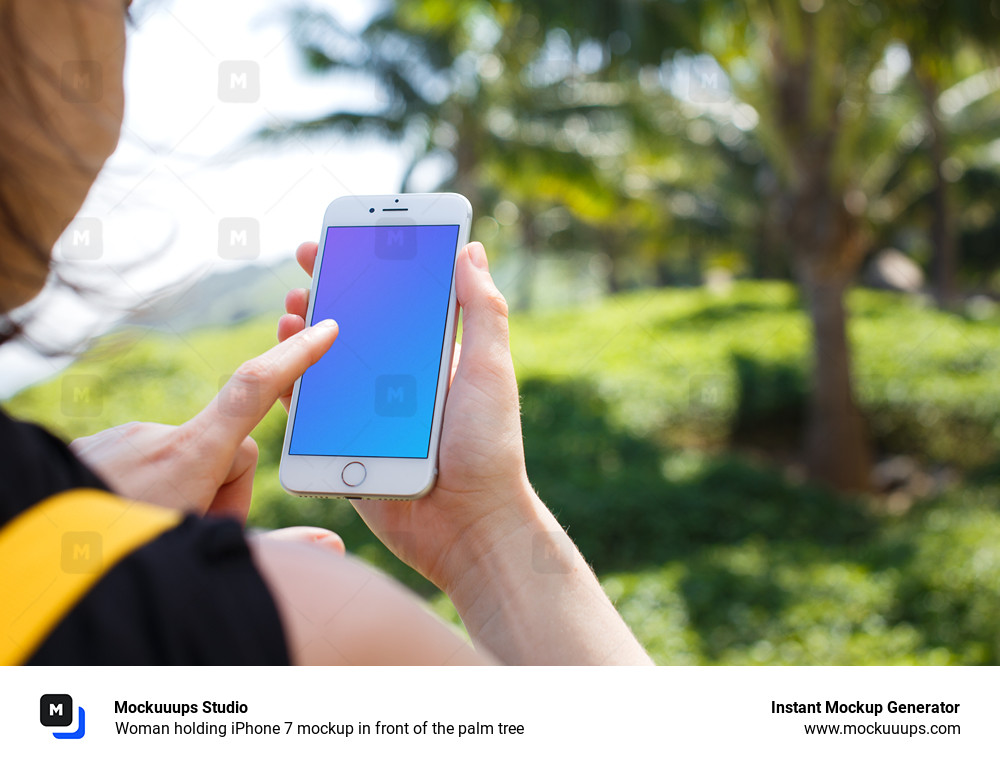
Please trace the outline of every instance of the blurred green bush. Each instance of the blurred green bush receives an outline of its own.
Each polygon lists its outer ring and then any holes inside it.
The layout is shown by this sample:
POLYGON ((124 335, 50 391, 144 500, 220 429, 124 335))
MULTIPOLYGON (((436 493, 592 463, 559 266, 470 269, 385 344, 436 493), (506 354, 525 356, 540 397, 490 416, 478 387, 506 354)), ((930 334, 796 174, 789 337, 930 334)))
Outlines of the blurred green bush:
MULTIPOLYGON (((587 309, 516 317, 512 331, 516 359, 521 375, 588 380, 609 401, 614 421, 666 445, 724 448, 733 442, 797 451, 809 363, 809 328, 792 286, 783 283, 739 282, 724 296, 702 289, 635 292, 587 309)), ((923 297, 856 290, 849 297, 856 395, 868 418, 871 435, 879 449, 968 468, 989 464, 1000 456, 1000 318, 973 320, 929 309, 923 297)))

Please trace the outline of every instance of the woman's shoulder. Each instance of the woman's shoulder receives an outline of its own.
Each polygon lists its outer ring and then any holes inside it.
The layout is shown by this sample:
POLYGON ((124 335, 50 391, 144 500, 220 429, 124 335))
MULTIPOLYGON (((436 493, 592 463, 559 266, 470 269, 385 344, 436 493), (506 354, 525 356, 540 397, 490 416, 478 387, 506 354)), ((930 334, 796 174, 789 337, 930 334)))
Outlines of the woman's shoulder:
POLYGON ((230 519, 203 519, 189 514, 178 524, 139 548, 113 566, 55 628, 30 661, 34 664, 287 664, 289 660, 281 621, 275 603, 255 566, 240 524, 230 519))

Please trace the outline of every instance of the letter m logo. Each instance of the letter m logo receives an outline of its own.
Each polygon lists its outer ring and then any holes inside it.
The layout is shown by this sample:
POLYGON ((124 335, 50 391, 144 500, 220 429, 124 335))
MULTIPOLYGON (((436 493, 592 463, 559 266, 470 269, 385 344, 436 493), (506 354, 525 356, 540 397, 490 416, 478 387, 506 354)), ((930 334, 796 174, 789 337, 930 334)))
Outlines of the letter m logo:
POLYGON ((416 379, 410 375, 381 375, 375 379, 375 414, 384 417, 409 417, 415 415, 417 408, 417 398, 416 379))
POLYGON ((73 703, 70 695, 62 694, 42 694, 40 700, 40 724, 47 727, 63 727, 68 726, 72 723, 73 711, 73 703))
POLYGON ((375 255, 379 258, 393 260, 408 260, 417 257, 418 243, 415 226, 378 226, 375 241, 375 255))

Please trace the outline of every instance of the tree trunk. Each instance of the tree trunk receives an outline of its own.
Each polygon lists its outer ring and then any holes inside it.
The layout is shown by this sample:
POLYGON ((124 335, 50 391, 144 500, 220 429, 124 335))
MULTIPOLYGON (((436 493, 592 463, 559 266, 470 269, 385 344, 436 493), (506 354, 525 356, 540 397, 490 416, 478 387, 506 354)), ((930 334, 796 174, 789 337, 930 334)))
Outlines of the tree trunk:
POLYGON ((869 489, 871 457, 865 423, 853 397, 850 352, 846 328, 845 294, 848 282, 845 278, 827 278, 820 276, 816 269, 804 268, 802 275, 802 288, 812 326, 814 357, 812 361, 811 388, 805 438, 806 465, 810 478, 842 491, 860 492, 869 489))
POLYGON ((779 208, 787 217, 787 238, 812 326, 813 354, 804 448, 809 478, 841 491, 858 492, 869 489, 871 456, 865 425, 853 395, 844 295, 863 259, 865 246, 860 217, 846 208, 844 183, 835 180, 834 165, 840 126, 836 108, 841 95, 817 101, 814 86, 829 73, 829 63, 818 60, 822 49, 812 46, 814 18, 805 26, 802 43, 788 50, 777 37, 774 46, 777 113, 789 167, 784 183, 784 199, 779 208))
POLYGON ((929 150, 934 176, 934 183, 931 194, 932 215, 931 224, 931 244, 932 248, 931 271, 934 284, 934 296, 939 308, 945 310, 954 308, 957 302, 956 278, 957 266, 957 248, 951 202, 951 186, 945 176, 943 166, 948 157, 946 131, 937 113, 938 85, 931 76, 918 74, 917 77, 923 97, 926 122, 929 134, 929 150))
POLYGON ((793 218, 790 229, 797 273, 812 328, 813 354, 805 438, 805 459, 809 478, 841 491, 862 493, 870 487, 871 455, 864 419, 856 405, 853 390, 845 295, 863 257, 865 244, 859 220, 845 209, 843 202, 830 189, 822 163, 802 175, 810 179, 793 197, 793 218))

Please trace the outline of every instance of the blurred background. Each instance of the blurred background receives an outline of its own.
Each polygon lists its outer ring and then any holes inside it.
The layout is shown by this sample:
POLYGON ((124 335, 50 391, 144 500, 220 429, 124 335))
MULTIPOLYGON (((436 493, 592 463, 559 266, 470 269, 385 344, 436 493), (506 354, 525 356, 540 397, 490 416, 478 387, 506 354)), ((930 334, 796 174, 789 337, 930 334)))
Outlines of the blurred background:
MULTIPOLYGON (((450 190, 468 196, 497 281, 512 307, 512 346, 521 387, 529 477, 597 571, 605 588, 647 649, 660 663, 789 664, 996 663, 1000 658, 1000 61, 1000 0, 754 0, 750 2, 647 0, 410 0, 394 3, 137 0, 127 68, 128 106, 122 144, 54 253, 61 277, 24 312, 30 338, 0 348, 4 408, 71 438, 129 420, 184 421, 205 405, 239 363, 271 346, 286 290, 309 283, 291 258, 297 242, 317 238, 324 206, 341 194, 450 190)), ((389 555, 345 502, 287 497, 276 478, 286 416, 278 407, 254 432, 262 453, 250 522, 260 527, 315 523, 340 531, 350 550, 396 575, 457 621, 448 599, 389 555)))

